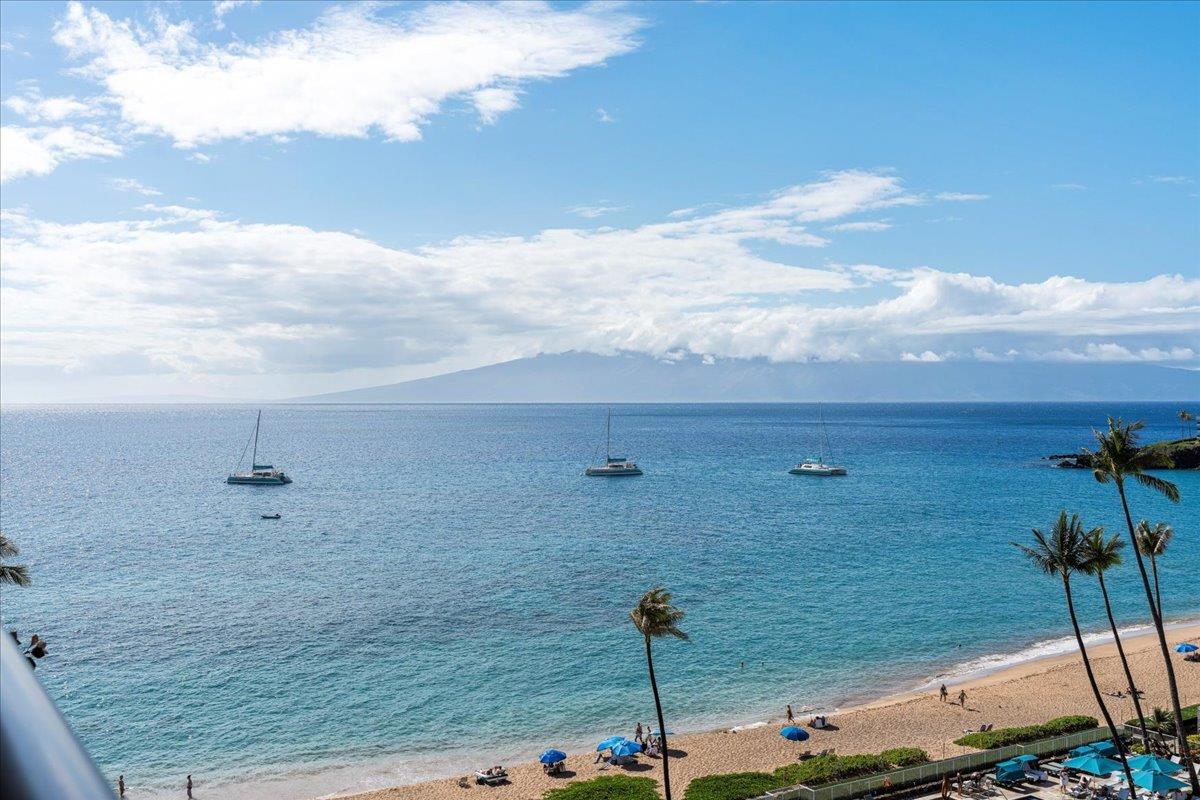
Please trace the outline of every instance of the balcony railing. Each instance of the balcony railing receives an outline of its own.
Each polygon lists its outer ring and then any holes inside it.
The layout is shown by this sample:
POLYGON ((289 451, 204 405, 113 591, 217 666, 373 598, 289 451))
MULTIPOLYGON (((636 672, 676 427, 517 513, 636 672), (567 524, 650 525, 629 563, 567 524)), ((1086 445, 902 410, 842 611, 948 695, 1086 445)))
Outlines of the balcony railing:
POLYGON ((0 796, 13 800, 110 800, 113 796, 111 789, 43 687, 7 632, 0 630, 0 796))

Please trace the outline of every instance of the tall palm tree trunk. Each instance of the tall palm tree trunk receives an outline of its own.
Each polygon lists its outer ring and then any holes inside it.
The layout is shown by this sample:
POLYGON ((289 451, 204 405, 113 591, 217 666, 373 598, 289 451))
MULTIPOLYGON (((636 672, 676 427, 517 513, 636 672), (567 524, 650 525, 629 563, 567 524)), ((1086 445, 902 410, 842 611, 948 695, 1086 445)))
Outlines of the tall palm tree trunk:
POLYGON ((651 641, 650 636, 645 636, 645 642, 646 656, 650 681, 656 707, 656 711, 662 748, 663 779, 665 794, 665 800, 672 800, 669 773, 669 753, 667 739, 667 730, 665 723, 653 665, 651 641))
POLYGON ((1163 613, 1162 608, 1161 590, 1155 555, 1152 552, 1149 556, 1150 559, 1154 585, 1155 599, 1159 616, 1161 618, 1163 613))
POLYGON ((1176 678, 1159 607, 1156 602, 1142 557, 1137 544, 1135 529, 1129 509, 1122 477, 1118 476, 1115 480, 1127 523, 1130 540, 1159 642, 1162 657, 1165 665, 1175 721, 1176 737, 1180 755, 1187 766, 1193 797, 1200 795, 1200 782, 1188 747, 1176 678))
POLYGON ((1112 611, 1110 602, 1103 576, 1103 572, 1097 572, 1098 578, 1104 604, 1118 653, 1127 681, 1128 686, 1139 722, 1143 743, 1149 753, 1150 747, 1145 717, 1140 704, 1138 693, 1118 631, 1112 611))
POLYGON ((1097 703, 1114 742, 1118 748, 1118 755, 1131 793, 1136 790, 1126 756, 1126 748, 1118 733, 1114 722, 1105 704, 1093 672, 1079 626, 1073 602, 1069 579, 1064 575, 1063 584, 1067 607, 1088 680, 1097 703))

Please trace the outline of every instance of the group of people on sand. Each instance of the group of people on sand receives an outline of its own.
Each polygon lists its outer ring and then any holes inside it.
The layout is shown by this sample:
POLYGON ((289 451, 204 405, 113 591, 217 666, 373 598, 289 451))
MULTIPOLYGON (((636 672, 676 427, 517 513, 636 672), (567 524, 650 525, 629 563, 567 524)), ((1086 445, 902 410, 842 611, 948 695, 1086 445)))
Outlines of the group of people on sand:
MULTIPOLYGON (((948 700, 949 692, 947 686, 943 683, 940 688, 939 695, 942 702, 947 702, 948 700)), ((958 703, 960 706, 965 708, 965 704, 967 696, 964 689, 960 689, 957 698, 958 703)))
POLYGON ((661 754, 662 746, 662 737, 658 736, 652 735, 652 729, 648 723, 644 728, 641 722, 637 722, 635 729, 635 734, 634 741, 642 746, 644 754, 652 756, 657 756, 661 754))

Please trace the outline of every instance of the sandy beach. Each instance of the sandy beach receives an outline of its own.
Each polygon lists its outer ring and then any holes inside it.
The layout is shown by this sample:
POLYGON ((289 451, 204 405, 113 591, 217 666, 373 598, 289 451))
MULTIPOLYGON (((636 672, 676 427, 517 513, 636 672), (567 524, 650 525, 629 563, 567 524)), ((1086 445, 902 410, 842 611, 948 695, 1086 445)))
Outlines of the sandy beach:
MULTIPOLYGON (((681 735, 671 738, 672 792, 680 797, 690 780, 708 774, 756 770, 769 771, 795 760, 800 751, 832 748, 839 754, 871 753, 898 746, 920 746, 936 759, 968 751, 952 743, 965 731, 989 723, 1000 726, 1034 724, 1065 714, 1086 714, 1099 717, 1077 652, 1023 663, 988 675, 955 684, 950 696, 955 697, 960 688, 968 694, 965 707, 940 701, 936 690, 896 695, 827 715, 835 729, 813 730, 807 743, 791 743, 777 734, 784 712, 756 727, 681 735)), ((566 775, 553 778, 544 775, 538 763, 508 764, 511 783, 499 787, 459 786, 459 776, 353 795, 354 800, 398 800, 496 797, 500 800, 539 800, 548 789, 603 774, 623 772, 661 778, 660 761, 648 757, 627 768, 595 764, 595 753, 573 753, 568 758, 566 775)), ((1169 707, 1170 700, 1156 637, 1151 633, 1123 639, 1134 675, 1145 695, 1142 706, 1147 713, 1155 706, 1169 707)), ((1102 692, 1114 694, 1126 685, 1113 643, 1088 648, 1102 692)), ((1200 701, 1200 664, 1173 655, 1183 705, 1200 701)), ((1110 709, 1118 723, 1133 717, 1135 712, 1129 699, 1108 698, 1110 709)), ((1168 630, 1170 644, 1200 638, 1200 623, 1168 630)), ((480 766, 488 765, 488 756, 481 754, 480 766)))

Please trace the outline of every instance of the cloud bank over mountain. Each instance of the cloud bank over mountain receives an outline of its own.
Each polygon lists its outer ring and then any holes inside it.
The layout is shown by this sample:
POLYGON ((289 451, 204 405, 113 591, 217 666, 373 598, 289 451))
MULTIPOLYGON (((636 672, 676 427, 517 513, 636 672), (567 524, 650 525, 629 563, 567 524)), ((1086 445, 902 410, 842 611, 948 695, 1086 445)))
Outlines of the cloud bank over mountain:
POLYGON ((897 269, 871 264, 826 264, 816 258, 835 226, 897 206, 946 203, 907 189, 899 177, 885 172, 843 171, 780 190, 760 200, 707 213, 690 213, 635 227, 547 229, 531 235, 471 235, 406 250, 390 248, 353 233, 230 219, 215 211, 174 205, 143 204, 134 218, 62 224, 17 211, 4 212, 4 360, 9 365, 47 366, 77 374, 175 373, 189 375, 320 374, 411 365, 485 363, 548 352, 639 353, 668 361, 688 355, 775 361, 1143 361, 1196 364, 1200 326, 1200 280, 1175 274, 1115 284, 1057 275, 1035 283, 1009 284, 995 278, 935 268, 897 269))

